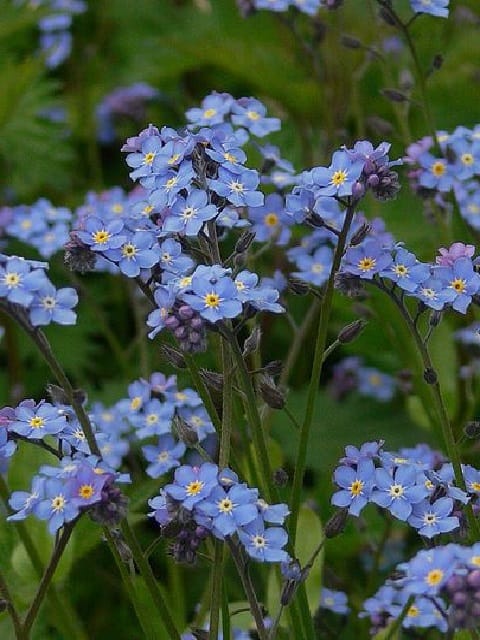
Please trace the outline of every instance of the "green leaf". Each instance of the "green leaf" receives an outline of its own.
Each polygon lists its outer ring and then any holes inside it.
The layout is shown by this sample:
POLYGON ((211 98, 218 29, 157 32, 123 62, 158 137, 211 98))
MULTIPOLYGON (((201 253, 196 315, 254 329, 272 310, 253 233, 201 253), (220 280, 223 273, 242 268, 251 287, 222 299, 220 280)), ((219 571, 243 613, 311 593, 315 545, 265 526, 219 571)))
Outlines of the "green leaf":
MULTIPOLYGON (((302 567, 308 563, 324 537, 322 525, 319 517, 310 507, 303 505, 300 509, 298 523, 298 534, 296 548, 296 555, 302 567)), ((308 602, 312 614, 318 607, 322 582, 322 578, 323 560, 324 554, 322 549, 316 558, 305 582, 308 602)))

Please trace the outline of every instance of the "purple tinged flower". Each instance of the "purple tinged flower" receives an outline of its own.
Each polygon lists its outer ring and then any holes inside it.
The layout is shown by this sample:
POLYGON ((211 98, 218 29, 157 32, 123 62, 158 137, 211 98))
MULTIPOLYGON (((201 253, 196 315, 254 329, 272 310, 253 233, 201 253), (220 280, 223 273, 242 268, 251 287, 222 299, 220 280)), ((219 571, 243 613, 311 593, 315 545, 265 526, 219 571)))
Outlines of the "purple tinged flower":
POLYGON ((473 296, 480 290, 480 275, 475 272, 471 259, 467 257, 460 257, 450 266, 438 266, 434 267, 434 276, 440 280, 448 290, 453 293, 452 306, 455 310, 465 314, 473 296))
POLYGON ((41 439, 47 435, 56 435, 63 431, 67 425, 66 417, 59 412, 58 408, 49 403, 42 401, 36 406, 32 400, 27 400, 20 403, 15 410, 15 420, 9 424, 9 430, 29 439, 41 439))
POLYGON ((418 530, 419 534, 429 538, 439 534, 449 532, 459 528, 459 518, 451 515, 454 504, 451 498, 445 497, 436 500, 432 505, 429 500, 425 500, 413 506, 412 513, 408 519, 408 523, 413 527, 418 530))
POLYGON ((342 615, 346 615, 350 612, 350 608, 348 606, 348 602, 347 595, 343 592, 322 587, 319 607, 342 615))
POLYGON ((369 459, 373 459, 378 457, 380 451, 384 444, 384 440, 367 442, 359 448, 353 445, 347 445, 345 448, 345 457, 340 458, 340 463, 346 465, 357 465, 360 460, 365 458, 369 459))
POLYGON ((165 322, 169 315, 175 301, 175 294, 173 288, 170 286, 159 285, 154 292, 154 298, 157 308, 149 314, 146 322, 147 326, 151 327, 152 331, 149 332, 148 337, 152 339, 165 327, 165 322))
POLYGON ((85 463, 79 466, 75 475, 67 481, 65 487, 66 495, 69 497, 72 504, 79 508, 87 507, 102 500, 102 490, 107 480, 111 479, 111 475, 107 473, 97 473, 89 464, 85 463))
POLYGON ((401 465, 393 473, 381 468, 375 470, 375 479, 376 489, 373 490, 370 500, 380 506, 388 509, 397 518, 404 521, 409 517, 412 511, 412 505, 420 502, 429 495, 428 489, 423 485, 417 483, 417 468, 412 465, 401 465))
POLYGON ((453 266, 457 259, 462 258, 472 258, 475 251, 474 245, 466 245, 461 242, 454 242, 448 249, 442 247, 438 250, 440 255, 436 257, 436 264, 443 266, 453 266))
POLYGON ((262 518, 258 518, 242 528, 237 533, 249 556, 260 562, 286 562, 289 558, 288 553, 282 549, 288 543, 288 536, 286 531, 280 527, 273 527, 265 528, 264 522, 262 518))
POLYGON ((214 487, 218 485, 217 477, 218 473, 218 469, 217 465, 210 463, 205 463, 198 467, 182 466, 176 469, 174 476, 174 483, 165 486, 165 491, 168 496, 182 503, 183 507, 188 510, 192 510, 195 505, 209 496, 214 487))
POLYGON ((188 236, 197 236, 201 229, 205 221, 213 219, 218 213, 216 206, 212 204, 208 204, 208 197, 206 191, 195 189, 190 192, 187 198, 179 197, 169 211, 168 215, 163 222, 162 229, 162 233, 182 233, 188 236))
POLYGON ((403 248, 399 247, 396 252, 395 257, 391 265, 385 270, 380 273, 380 276, 393 281, 402 289, 409 292, 415 291, 421 283, 425 282, 430 276, 430 265, 419 262, 414 254, 409 252, 403 248))
MULTIPOLYGON (((155 188, 149 196, 149 201, 152 206, 156 208, 171 207, 175 202, 180 191, 184 189, 190 190, 192 181, 195 176, 191 161, 184 161, 178 169, 169 169, 165 172, 155 178, 155 188)), ((150 185, 142 185, 150 189, 150 185)))
POLYGON ((33 507, 33 512, 35 516, 42 520, 48 520, 48 528, 50 533, 54 534, 66 523, 75 519, 79 513, 79 509, 67 492, 66 487, 62 481, 54 478, 45 480, 44 490, 44 498, 33 507))
POLYGON ((351 247, 347 250, 342 260, 342 272, 357 275, 363 279, 372 279, 375 274, 383 272, 389 267, 392 262, 392 258, 390 249, 386 249, 376 240, 372 238, 366 240, 357 246, 351 247))
POLYGON ((72 288, 62 288, 57 290, 50 282, 46 282, 35 294, 34 298, 30 305, 30 320, 33 326, 43 326, 54 322, 61 325, 73 325, 76 323, 77 315, 72 309, 78 302, 78 296, 76 290, 72 288))
POLYGON ((359 394, 367 397, 371 397, 381 401, 388 401, 392 399, 396 390, 396 383, 393 377, 374 368, 366 367, 359 367, 357 373, 357 390, 359 394))
POLYGON ((358 516, 360 512, 366 505, 370 498, 375 478, 375 468, 371 459, 363 458, 359 460, 357 469, 347 466, 341 466, 334 470, 334 479, 337 485, 341 486, 341 490, 333 494, 331 501, 333 505, 344 508, 348 507, 349 513, 353 515, 358 516))
POLYGON ((359 179, 365 162, 361 159, 352 160, 346 151, 336 151, 332 157, 332 163, 329 168, 321 167, 316 167, 311 172, 312 179, 314 184, 320 187, 318 191, 318 195, 343 197, 352 195, 352 188, 359 179))
POLYGON ((258 207, 264 205, 264 197, 262 192, 256 190, 259 183, 258 173, 254 170, 250 169, 245 169, 240 173, 234 173, 221 166, 218 171, 218 179, 209 179, 209 185, 212 190, 219 195, 226 198, 232 205, 239 206, 258 207))
POLYGON ((186 445, 182 442, 177 442, 170 433, 160 436, 156 445, 147 445, 142 447, 142 451, 147 461, 151 463, 146 469, 146 473, 153 478, 157 478, 174 468, 180 466, 179 458, 182 458, 186 450, 186 445))
POLYGON ((208 498, 196 505, 195 510, 202 516, 206 516, 212 519, 211 524, 215 536, 221 538, 231 535, 237 531, 239 527, 247 525, 255 520, 258 514, 256 506, 256 501, 258 497, 258 491, 255 489, 250 489, 244 484, 235 484, 227 491, 223 488, 219 486, 213 489, 208 498))

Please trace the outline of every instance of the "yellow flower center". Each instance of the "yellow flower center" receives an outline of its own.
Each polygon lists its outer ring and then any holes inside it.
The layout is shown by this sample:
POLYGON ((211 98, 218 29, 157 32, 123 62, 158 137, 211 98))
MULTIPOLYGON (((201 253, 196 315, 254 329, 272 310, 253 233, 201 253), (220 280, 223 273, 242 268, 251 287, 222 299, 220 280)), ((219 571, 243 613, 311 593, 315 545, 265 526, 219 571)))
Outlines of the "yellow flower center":
POLYGON ((313 265, 312 263, 311 270, 312 272, 318 274, 322 273, 324 270, 324 265, 323 265, 320 263, 314 263, 313 265))
POLYGON ((243 192, 244 188, 244 186, 243 184, 238 182, 232 181, 229 186, 232 191, 239 193, 243 192))
POLYGON ((480 492, 480 483, 478 482, 471 482, 470 484, 470 488, 471 490, 476 492, 480 492))
POLYGON ((153 162, 156 154, 153 152, 149 152, 144 155, 143 163, 147 165, 151 165, 153 162))
POLYGON ((25 230, 29 229, 32 225, 32 221, 28 219, 26 219, 22 221, 20 226, 25 230))
POLYGON ((107 230, 103 229, 95 232, 91 235, 95 243, 99 244, 103 244, 107 242, 110 238, 110 234, 107 230))
POLYGON ((352 496, 356 497, 362 494, 364 483, 362 480, 356 479, 358 480, 353 481, 349 487, 350 493, 351 491, 352 496))
POLYGON ((369 382, 371 385, 376 387, 381 385, 381 378, 378 374, 374 373, 369 375, 369 382))
POLYGON ((424 525, 431 526, 436 523, 437 517, 434 513, 426 513, 423 518, 424 525))
POLYGON ((476 566, 479 566, 480 568, 480 556, 472 556, 469 560, 470 563, 476 566))
POLYGON ((167 181, 165 185, 165 189, 168 190, 172 189, 177 183, 178 181, 178 177, 174 176, 176 177, 173 177, 168 180, 167 181))
POLYGON ((94 493, 94 489, 92 485, 88 484, 84 484, 86 485, 81 485, 78 491, 78 497, 82 498, 83 499, 90 499, 94 493))
POLYGON ((165 450, 161 452, 160 452, 157 457, 158 462, 165 462, 169 460, 169 452, 165 450))
POLYGON ((278 217, 276 213, 272 212, 266 214, 264 218, 264 222, 266 226, 273 227, 277 225, 278 223, 278 217))
POLYGON ((252 542, 255 547, 260 548, 264 548, 266 545, 266 540, 263 536, 259 535, 256 535, 252 537, 252 542))
POLYGON ((177 153, 178 154, 174 154, 169 158, 168 163, 170 165, 174 165, 178 160, 181 156, 181 155, 177 153))
POLYGON ((130 403, 130 407, 132 410, 136 410, 140 408, 142 404, 142 399, 140 396, 137 396, 133 397, 130 403))
POLYGON ((151 425, 157 423, 159 418, 158 419, 158 415, 154 413, 151 413, 147 415, 145 419, 147 424, 151 425))
POLYGON ((439 177, 443 176, 446 170, 445 163, 442 161, 437 161, 432 164, 431 168, 431 172, 433 173, 435 177, 439 177))
POLYGON ((467 166, 471 166, 474 162, 474 158, 472 154, 470 153, 465 153, 461 155, 461 159, 460 157, 462 163, 467 166))
POLYGON ((407 616, 412 617, 417 617, 419 614, 419 610, 415 605, 411 605, 408 610, 407 612, 407 616))
POLYGON ((148 216, 153 210, 153 206, 151 205, 147 205, 143 208, 142 213, 143 215, 148 216))
POLYGON ((129 243, 122 245, 122 254, 125 258, 129 259, 133 258, 136 254, 137 250, 136 246, 130 243, 129 243))
POLYGON ((62 511, 66 503, 65 499, 62 495, 58 495, 51 500, 51 507, 53 511, 62 511))
POLYGON ((220 299, 219 295, 213 292, 212 293, 206 294, 204 297, 204 302, 206 307, 211 308, 218 308, 220 303, 220 299))
POLYGON ((44 308, 47 309, 51 309, 55 307, 56 305, 56 301, 53 297, 49 296, 45 296, 45 297, 41 299, 41 303, 44 308))
POLYGON ((33 429, 37 429, 42 427, 46 424, 43 418, 39 416, 35 416, 30 419, 29 424, 33 429))
POLYGON ((112 206, 112 212, 115 214, 120 214, 123 212, 124 208, 120 203, 117 203, 112 206))
POLYGON ((429 586, 435 586, 440 583, 443 577, 444 573, 441 569, 433 569, 426 575, 425 580, 429 586))
POLYGON ((250 120, 255 121, 261 118, 260 114, 257 112, 253 110, 249 110, 247 113, 247 116, 250 120))
POLYGON ((19 274, 15 272, 10 272, 5 275, 4 280, 5 284, 9 287, 17 287, 20 282, 20 278, 21 280, 20 274, 19 274))
POLYGON ((237 158, 232 154, 228 152, 225 152, 223 155, 225 160, 233 164, 234 164, 237 162, 237 158))
POLYGON ((229 513, 233 510, 233 506, 234 506, 232 502, 229 498, 224 498, 218 502, 218 508, 220 512, 225 513, 229 513))
POLYGON ((210 119, 214 117, 217 114, 217 110, 213 108, 209 108, 204 111, 203 115, 205 119, 210 119))
POLYGON ((393 270, 396 275, 400 277, 404 276, 408 274, 408 268, 404 265, 399 264, 394 266, 393 270))
POLYGON ((375 267, 376 263, 376 259, 375 259, 371 257, 364 257, 359 261, 357 266, 361 271, 366 272, 370 271, 375 267))
POLYGON ((331 184, 332 184, 337 187, 341 186, 346 180, 348 175, 348 173, 344 170, 338 170, 333 173, 331 180, 331 184))
POLYGON ((401 497, 404 493, 404 487, 401 485, 395 484, 390 487, 389 492, 390 496, 393 498, 397 498, 401 497))
POLYGON ((186 486, 186 494, 190 497, 198 495, 203 488, 205 483, 199 480, 196 480, 191 482, 186 486))
POLYGON ((463 279, 457 278, 450 283, 449 288, 451 288, 455 290, 455 291, 459 293, 463 293, 466 289, 466 281, 463 279))

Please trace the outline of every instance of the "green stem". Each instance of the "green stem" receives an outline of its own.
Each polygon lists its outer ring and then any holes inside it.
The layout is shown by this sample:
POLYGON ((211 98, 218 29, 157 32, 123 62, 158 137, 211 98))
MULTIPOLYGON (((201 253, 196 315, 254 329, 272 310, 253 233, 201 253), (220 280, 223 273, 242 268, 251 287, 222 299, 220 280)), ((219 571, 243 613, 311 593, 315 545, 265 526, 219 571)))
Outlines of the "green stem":
POLYGON ((335 274, 337 273, 346 244, 348 232, 352 223, 355 210, 355 204, 350 204, 347 208, 344 224, 339 236, 333 260, 332 267, 326 287, 321 308, 310 381, 307 397, 307 403, 304 420, 302 425, 295 466, 291 499, 290 531, 291 543, 295 545, 298 518, 303 478, 305 470, 309 436, 314 413, 318 385, 322 369, 327 337, 328 324, 330 319, 333 299, 335 274))
MULTIPOLYGON (((65 636, 72 640, 88 640, 81 623, 76 612, 68 600, 65 598, 63 593, 58 593, 54 585, 51 583, 48 596, 52 617, 57 619, 57 626, 65 636)), ((44 572, 44 566, 41 559, 24 523, 20 521, 11 523, 15 528, 33 567, 40 579, 44 572)), ((8 512, 10 512, 8 501, 10 493, 4 477, 0 474, 0 496, 8 512)))
POLYGON ((73 531, 74 525, 76 521, 73 521, 64 525, 62 533, 55 546, 49 563, 45 569, 37 591, 24 620, 23 625, 23 631, 27 639, 31 628, 37 616, 41 605, 45 597, 57 567, 73 531))
POLYGON ((179 631, 177 629, 173 619, 161 593, 151 567, 145 557, 142 549, 128 523, 127 520, 123 520, 121 526, 121 530, 126 542, 132 553, 133 558, 145 582, 152 599, 156 606, 168 636, 172 640, 181 640, 179 631))
POLYGON ((183 353, 183 356, 188 367, 194 385, 216 430, 220 434, 222 429, 222 424, 208 389, 200 375, 197 365, 192 355, 187 353, 183 353))
MULTIPOLYGON (((414 340, 422 360, 425 372, 430 372, 434 377, 434 381, 429 386, 439 422, 444 446, 452 465, 457 486, 466 492, 467 491, 461 466, 461 462, 447 410, 444 401, 437 375, 428 349, 421 336, 410 314, 400 299, 396 296, 394 292, 390 292, 383 287, 380 283, 376 283, 379 288, 385 291, 395 303, 402 315, 414 340)), ((480 526, 477 519, 474 515, 470 502, 465 508, 471 536, 477 541, 480 536, 480 526)))
POLYGON ((241 580, 253 617, 255 621, 259 640, 268 640, 268 635, 264 623, 263 614, 255 592, 247 566, 241 550, 231 539, 227 538, 227 542, 239 576, 241 580))
POLYGON ((414 596, 412 594, 409 598, 405 604, 399 616, 395 620, 391 626, 388 630, 387 634, 383 640, 393 640, 397 631, 401 628, 403 621, 407 615, 410 608, 414 600, 414 596))
POLYGON ((2 597, 6 604, 6 608, 10 616, 14 628, 15 638, 18 640, 27 640, 23 630, 21 621, 15 606, 9 590, 7 582, 1 571, 0 573, 0 593, 2 597))

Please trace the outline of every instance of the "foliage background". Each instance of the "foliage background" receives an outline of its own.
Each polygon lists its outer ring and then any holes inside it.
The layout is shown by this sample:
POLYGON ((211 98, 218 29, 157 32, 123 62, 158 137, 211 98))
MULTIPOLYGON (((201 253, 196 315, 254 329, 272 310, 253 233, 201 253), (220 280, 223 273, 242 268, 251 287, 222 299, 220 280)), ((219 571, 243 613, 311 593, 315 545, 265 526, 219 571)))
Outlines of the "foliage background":
MULTIPOLYGON (((393 34, 392 28, 377 19, 374 0, 346 0, 341 11, 322 13, 315 27, 317 36, 316 61, 301 40, 312 31, 312 22, 303 15, 294 33, 279 13, 259 12, 244 21, 234 0, 90 0, 87 12, 73 19, 73 55, 56 71, 47 70, 37 50, 39 9, 23 7, 9 0, 0 0, 0 205, 30 204, 40 197, 50 198, 55 205, 78 206, 90 189, 98 191, 116 185, 131 189, 127 168, 119 151, 125 137, 136 133, 150 122, 182 127, 186 108, 197 105, 211 90, 260 98, 283 123, 283 129, 271 138, 298 170, 327 162, 333 150, 358 139, 389 140, 393 146, 391 157, 401 156, 409 143, 429 133, 418 92, 413 86, 411 100, 399 103, 388 100, 381 91, 386 88, 408 92, 416 76, 407 50, 391 56, 383 51, 382 41, 393 34), (149 107, 145 122, 118 121, 118 140, 108 146, 97 143, 95 107, 113 88, 146 81, 162 93, 149 107), (63 121, 55 122, 46 115, 54 109, 65 114, 63 121)), ((79 325, 47 333, 75 384, 87 390, 90 398, 112 404, 124 394, 128 383, 146 371, 169 370, 154 342, 141 350, 132 292, 125 282, 95 275, 76 282, 80 287, 79 325), (110 329, 123 355, 121 362, 113 356, 99 319, 110 329)), ((345 445, 382 437, 390 449, 432 439, 415 396, 383 406, 355 396, 339 405, 322 390, 309 451, 308 493, 317 503, 322 520, 329 516, 330 473, 345 445)), ((480 19, 466 21, 463 9, 478 10, 478 0, 455 2, 450 20, 421 17, 413 27, 422 68, 429 69, 436 54, 443 54, 443 66, 428 77, 428 98, 436 129, 451 130, 459 124, 472 127, 478 122, 480 19)), ((85 526, 76 535, 56 581, 65 585, 89 638, 137 638, 134 615, 121 592, 117 576, 98 533, 85 526)), ((402 190, 397 200, 383 205, 368 199, 367 217, 383 216, 390 231, 425 260, 431 259, 437 247, 455 240, 477 240, 456 215, 450 229, 442 228, 423 217, 423 203, 409 192, 404 172, 402 190)), ((0 345, 0 405, 28 397, 43 398, 49 374, 32 347, 5 318, 6 333, 0 345)), ((392 373, 413 365, 405 334, 385 300, 373 298, 374 317, 360 339, 347 352, 362 355, 368 364, 392 373)), ((359 559, 364 549, 351 524, 340 546, 333 541, 326 550, 328 576, 342 575, 339 568, 347 565, 360 578, 353 588, 346 574, 331 585, 350 592, 356 605, 378 585, 366 584, 368 576, 359 559)), ((456 373, 463 356, 455 351, 451 334, 459 320, 451 317, 436 334, 432 350, 453 413, 461 414, 456 373)), ((171 572, 159 551, 152 558, 167 592, 177 596, 179 620, 191 616, 205 577, 187 569, 171 572)), ((15 578, 20 597, 28 601, 33 587, 32 570, 7 525, 0 532, 1 561, 15 578)), ((285 320, 264 318, 263 361, 284 358, 292 335, 285 320)), ((156 534, 145 518, 146 499, 158 489, 158 482, 143 480, 132 488, 130 495, 140 534, 147 545, 156 534)), ((296 435, 280 412, 273 417, 273 434, 278 443, 279 461, 290 471, 296 435)), ((305 394, 311 354, 307 348, 292 377, 289 402, 293 412, 300 412, 305 394)), ((23 451, 9 475, 12 488, 23 488, 40 461, 38 452, 23 451)), ((332 336, 356 314, 349 300, 337 300, 332 336)), ((37 639, 59 638, 49 625, 54 613, 46 610, 36 631, 37 639)), ((68 277, 59 254, 52 262, 52 281, 67 284, 68 277)), ((29 524, 41 548, 51 544, 40 525, 29 524)), ((32 250, 10 241, 8 250, 36 258, 32 250)), ((293 312, 299 319, 306 311, 310 301, 298 298, 293 312)), ((272 258, 276 268, 287 265, 281 251, 272 258)), ((8 626, 0 617, 0 637, 8 638, 8 626)), ((203 357, 204 365, 216 368, 212 355, 203 357)), ((348 353, 338 353, 325 371, 328 379, 333 361, 348 353)), ((407 13, 408 1, 398 0, 398 6, 407 13)), ((131 462, 138 470, 140 463, 133 453, 131 462)), ((229 586, 234 594, 238 589, 233 581, 229 586)))

